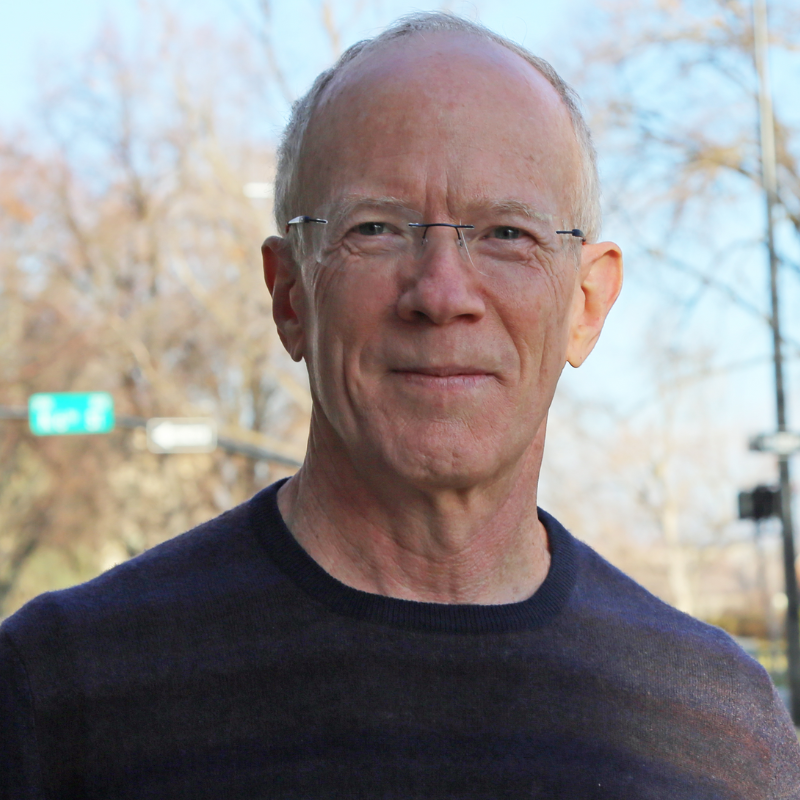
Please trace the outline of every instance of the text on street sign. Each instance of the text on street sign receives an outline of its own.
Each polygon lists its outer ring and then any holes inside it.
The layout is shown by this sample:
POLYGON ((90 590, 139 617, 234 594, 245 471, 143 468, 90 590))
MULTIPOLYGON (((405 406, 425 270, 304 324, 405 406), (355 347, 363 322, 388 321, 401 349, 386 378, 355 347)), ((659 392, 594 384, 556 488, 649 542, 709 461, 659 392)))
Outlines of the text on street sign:
POLYGON ((33 433, 40 436, 50 435, 93 434, 106 433, 114 428, 114 404, 112 396, 106 392, 70 393, 38 393, 30 396, 28 406, 29 426, 33 433))

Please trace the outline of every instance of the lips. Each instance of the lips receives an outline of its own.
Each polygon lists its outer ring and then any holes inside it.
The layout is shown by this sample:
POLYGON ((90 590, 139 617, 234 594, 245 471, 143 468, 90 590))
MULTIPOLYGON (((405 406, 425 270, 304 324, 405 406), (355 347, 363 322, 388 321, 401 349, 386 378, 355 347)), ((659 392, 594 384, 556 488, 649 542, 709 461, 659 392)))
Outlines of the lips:
POLYGON ((413 374, 418 374, 433 377, 439 377, 443 378, 461 376, 484 375, 493 374, 485 369, 471 366, 453 365, 445 366, 416 366, 394 370, 395 372, 413 374))

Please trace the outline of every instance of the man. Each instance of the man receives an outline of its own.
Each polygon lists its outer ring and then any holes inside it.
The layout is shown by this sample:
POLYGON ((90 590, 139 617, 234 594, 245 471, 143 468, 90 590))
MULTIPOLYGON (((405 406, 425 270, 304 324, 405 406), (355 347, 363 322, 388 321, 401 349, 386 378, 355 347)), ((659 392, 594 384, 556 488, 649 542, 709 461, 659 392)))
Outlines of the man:
POLYGON ((275 214, 283 235, 264 242, 264 270, 281 339, 292 357, 307 363, 313 400, 308 454, 297 475, 204 525, 78 588, 41 597, 6 622, 2 635, 2 785, 7 797, 168 798, 726 798, 800 798, 800 754, 792 726, 765 673, 724 634, 665 606, 581 544, 535 504, 548 409, 564 362, 577 366, 589 355, 621 285, 621 254, 614 243, 598 242, 597 182, 590 138, 570 91, 547 65, 478 26, 442 14, 421 14, 350 50, 296 106, 281 148, 275 214))

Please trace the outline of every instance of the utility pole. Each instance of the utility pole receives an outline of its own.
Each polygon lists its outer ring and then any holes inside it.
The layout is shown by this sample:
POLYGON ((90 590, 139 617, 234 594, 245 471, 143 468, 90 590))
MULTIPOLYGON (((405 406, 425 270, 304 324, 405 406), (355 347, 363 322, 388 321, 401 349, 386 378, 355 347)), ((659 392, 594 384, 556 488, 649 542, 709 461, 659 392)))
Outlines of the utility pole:
MULTIPOLYGON (((768 69, 768 37, 766 0, 754 0, 754 46, 758 85, 762 179, 766 202, 766 234, 769 262, 769 273, 771 304, 771 322, 773 345, 777 426, 779 432, 787 431, 786 404, 783 370, 782 342, 780 326, 778 281, 778 261, 774 244, 774 210, 777 200, 776 158, 774 121, 768 69)), ((786 626, 789 688, 791 695, 791 714, 795 725, 800 727, 800 621, 798 613, 798 590, 796 573, 791 500, 791 486, 788 454, 778 454, 783 548, 787 603, 786 626)))

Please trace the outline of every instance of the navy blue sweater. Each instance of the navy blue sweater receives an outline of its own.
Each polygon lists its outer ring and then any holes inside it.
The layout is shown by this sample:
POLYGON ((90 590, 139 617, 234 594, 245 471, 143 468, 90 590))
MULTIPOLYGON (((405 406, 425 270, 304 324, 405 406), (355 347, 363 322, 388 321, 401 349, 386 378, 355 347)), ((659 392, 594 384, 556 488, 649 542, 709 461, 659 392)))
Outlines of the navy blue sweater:
POLYGON ((0 797, 9 799, 132 798, 235 800, 241 798, 505 798, 746 800, 800 798, 800 752, 792 725, 764 670, 723 633, 666 606, 578 541, 543 511, 553 561, 545 582, 529 601, 497 606, 444 605, 391 599, 350 589, 324 572, 296 543, 277 512, 275 484, 237 508, 78 587, 38 597, 0 626, 0 797))

